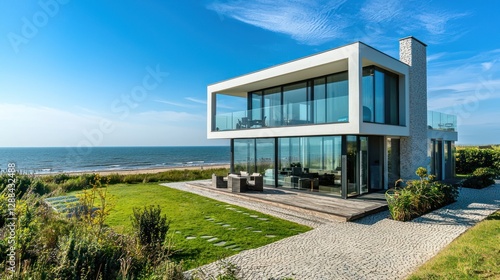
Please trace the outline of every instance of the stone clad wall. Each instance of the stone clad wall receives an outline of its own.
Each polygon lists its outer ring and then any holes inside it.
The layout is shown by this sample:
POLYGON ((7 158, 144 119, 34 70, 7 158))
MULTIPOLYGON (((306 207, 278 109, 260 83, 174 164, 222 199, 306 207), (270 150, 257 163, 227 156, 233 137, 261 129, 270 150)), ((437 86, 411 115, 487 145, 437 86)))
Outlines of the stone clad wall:
POLYGON ((410 137, 401 137, 400 164, 401 179, 412 179, 417 178, 415 171, 419 166, 426 167, 429 165, 430 159, 428 152, 427 125, 427 74, 426 45, 411 36, 400 40, 400 60, 410 66, 409 73, 409 119, 407 123, 409 126, 410 137))

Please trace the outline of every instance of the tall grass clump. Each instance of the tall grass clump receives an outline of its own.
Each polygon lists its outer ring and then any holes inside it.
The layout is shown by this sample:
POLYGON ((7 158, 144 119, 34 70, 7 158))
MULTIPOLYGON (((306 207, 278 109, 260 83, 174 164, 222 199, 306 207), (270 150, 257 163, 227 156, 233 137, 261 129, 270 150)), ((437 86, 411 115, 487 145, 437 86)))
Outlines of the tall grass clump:
POLYGON ((407 221, 431 211, 451 203, 455 201, 458 196, 458 187, 435 181, 435 176, 427 174, 427 170, 420 166, 415 173, 421 178, 416 180, 407 181, 405 187, 398 187, 398 185, 402 183, 402 180, 398 180, 395 187, 388 190, 385 194, 391 216, 394 220, 403 221, 407 221))

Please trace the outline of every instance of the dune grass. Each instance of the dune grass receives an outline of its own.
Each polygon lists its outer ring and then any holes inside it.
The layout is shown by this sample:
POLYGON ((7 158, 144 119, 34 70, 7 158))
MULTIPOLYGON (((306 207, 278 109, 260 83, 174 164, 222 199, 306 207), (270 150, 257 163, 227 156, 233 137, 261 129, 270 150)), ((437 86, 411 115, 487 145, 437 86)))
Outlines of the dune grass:
POLYGON ((108 218, 106 223, 116 231, 129 234, 131 230, 131 222, 130 218, 134 207, 143 207, 147 205, 159 205, 170 221, 169 236, 173 242, 175 253, 172 258, 178 261, 183 260, 187 270, 245 250, 259 247, 287 237, 308 231, 309 227, 283 220, 251 210, 231 205, 201 196, 152 183, 144 184, 118 184, 109 186, 108 190, 112 197, 114 208, 108 218))
POLYGON ((500 279, 500 211, 497 211, 486 219, 467 231, 461 236, 455 240, 436 256, 422 266, 408 278, 412 280, 423 279, 500 279))

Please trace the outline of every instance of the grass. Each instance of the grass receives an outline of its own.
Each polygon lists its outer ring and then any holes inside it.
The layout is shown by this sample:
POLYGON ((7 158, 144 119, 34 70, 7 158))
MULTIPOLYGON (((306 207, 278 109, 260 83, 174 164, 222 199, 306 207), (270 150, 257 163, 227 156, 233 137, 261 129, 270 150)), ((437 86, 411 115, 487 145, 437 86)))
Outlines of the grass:
POLYGON ((461 236, 455 240, 437 255, 421 267, 408 278, 412 280, 421 279, 500 279, 500 211, 497 211, 486 219, 467 231, 461 236))
POLYGON ((151 183, 144 184, 122 184, 110 185, 108 189, 113 198, 114 208, 108 218, 106 223, 116 231, 129 234, 131 230, 131 217, 133 207, 143 207, 147 205, 159 205, 170 221, 170 227, 169 234, 177 251, 172 258, 177 261, 184 260, 187 269, 194 268, 237 253, 240 251, 259 247, 287 237, 308 231, 309 227, 276 218, 271 216, 190 193, 177 190, 151 183), (203 240, 202 236, 211 236, 218 239, 208 243, 208 238, 203 240), (227 242, 221 246, 213 246, 220 242, 227 242), (193 239, 185 239, 188 237, 196 237, 193 239))

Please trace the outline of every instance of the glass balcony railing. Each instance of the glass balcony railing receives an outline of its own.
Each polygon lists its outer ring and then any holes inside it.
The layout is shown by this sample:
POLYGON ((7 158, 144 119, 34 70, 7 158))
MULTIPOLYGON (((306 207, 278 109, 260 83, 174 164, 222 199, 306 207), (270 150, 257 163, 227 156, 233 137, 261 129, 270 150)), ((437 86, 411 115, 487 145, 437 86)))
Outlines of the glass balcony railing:
POLYGON ((215 117, 215 125, 213 131, 221 131, 269 127, 294 126, 300 125, 329 123, 348 122, 347 109, 339 110, 332 110, 336 113, 327 114, 327 108, 321 110, 317 109, 315 112, 311 112, 313 102, 305 102, 301 103, 295 103, 278 106, 272 106, 250 110, 240 111, 218 114, 215 117))
POLYGON ((427 114, 427 118, 428 128, 431 129, 435 130, 452 131, 457 131, 457 117, 454 115, 446 114, 438 112, 432 111, 428 111, 427 114))

